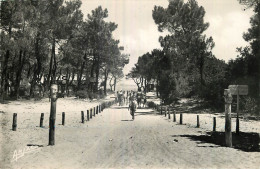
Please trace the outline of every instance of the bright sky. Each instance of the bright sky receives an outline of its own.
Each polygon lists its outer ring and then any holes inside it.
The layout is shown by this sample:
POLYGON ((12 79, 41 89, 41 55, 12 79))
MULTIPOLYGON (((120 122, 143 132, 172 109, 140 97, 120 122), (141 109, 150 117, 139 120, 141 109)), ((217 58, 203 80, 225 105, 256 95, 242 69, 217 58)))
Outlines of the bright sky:
MULTIPOLYGON (((92 12, 90 11, 101 5, 103 9, 107 7, 109 16, 108 20, 118 24, 118 28, 114 33, 114 37, 120 40, 120 45, 125 47, 124 53, 130 54, 130 63, 124 68, 124 73, 128 73, 137 61, 138 57, 156 48, 161 48, 158 39, 161 33, 159 33, 152 17, 152 11, 155 5, 164 7, 168 7, 168 0, 82 0, 82 10, 85 17, 92 12)), ((236 58, 237 54, 236 51, 236 47, 244 46, 248 44, 242 39, 243 32, 246 32, 250 26, 249 22, 253 12, 249 10, 244 11, 242 6, 238 3, 238 0, 198 0, 199 5, 204 7, 206 11, 205 21, 209 22, 210 26, 206 32, 207 35, 213 37, 215 43, 215 47, 213 50, 214 55, 218 58, 227 61, 232 58, 236 58)))

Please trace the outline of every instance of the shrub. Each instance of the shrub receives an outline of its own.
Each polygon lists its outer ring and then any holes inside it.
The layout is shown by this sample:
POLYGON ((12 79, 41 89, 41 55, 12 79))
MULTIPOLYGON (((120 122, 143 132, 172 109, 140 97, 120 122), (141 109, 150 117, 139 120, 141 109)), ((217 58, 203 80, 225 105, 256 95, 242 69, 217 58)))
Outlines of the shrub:
POLYGON ((247 96, 247 97, 242 98, 241 101, 241 105, 240 110, 244 112, 245 113, 252 114, 257 112, 257 102, 254 98, 250 97, 247 96))
POLYGON ((57 97, 60 98, 64 98, 65 94, 63 93, 57 93, 57 97))
POLYGON ((147 105, 149 108, 153 108, 157 106, 156 105, 154 102, 150 101, 148 103, 147 101, 147 105))
POLYGON ((85 99, 89 97, 88 92, 84 90, 80 90, 76 92, 76 97, 79 97, 81 99, 85 99))
POLYGON ((98 95, 96 93, 90 92, 89 91, 88 98, 91 100, 96 99, 98 95))

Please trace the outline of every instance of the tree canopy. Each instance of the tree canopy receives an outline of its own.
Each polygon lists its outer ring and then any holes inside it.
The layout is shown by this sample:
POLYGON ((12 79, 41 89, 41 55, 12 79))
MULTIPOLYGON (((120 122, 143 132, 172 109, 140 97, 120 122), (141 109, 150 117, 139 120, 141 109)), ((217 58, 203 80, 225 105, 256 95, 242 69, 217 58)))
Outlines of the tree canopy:
POLYGON ((56 83, 59 85, 59 92, 69 95, 83 89, 89 93, 96 93, 100 91, 103 84, 105 94, 106 92, 106 86, 108 77, 115 78, 114 84, 120 78, 122 78, 122 68, 127 64, 129 59, 127 54, 123 54, 119 46, 119 40, 113 38, 113 32, 117 27, 116 23, 104 21, 108 16, 108 11, 100 6, 95 9, 88 15, 86 20, 83 20, 83 14, 80 8, 82 3, 81 0, 66 1, 64 0, 55 0, 39 1, 32 0, 28 1, 1 1, 1 48, 0 50, 2 58, 1 69, 1 95, 3 100, 9 97, 16 98, 23 96, 36 97, 36 95, 41 96, 48 96, 49 89, 51 84, 56 83))

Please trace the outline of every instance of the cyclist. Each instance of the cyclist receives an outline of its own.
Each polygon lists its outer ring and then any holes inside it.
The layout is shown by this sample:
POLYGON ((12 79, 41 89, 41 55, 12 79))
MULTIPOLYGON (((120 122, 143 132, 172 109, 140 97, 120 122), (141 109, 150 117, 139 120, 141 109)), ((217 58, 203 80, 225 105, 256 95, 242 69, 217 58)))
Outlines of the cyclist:
POLYGON ((142 93, 140 88, 138 88, 137 96, 137 100, 138 108, 140 108, 142 96, 142 93))
POLYGON ((132 120, 134 120, 134 116, 136 109, 137 105, 134 94, 129 98, 130 104, 129 102, 130 113, 132 117, 132 120))
POLYGON ((119 106, 122 106, 123 105, 122 101, 123 103, 123 94, 122 90, 121 90, 118 95, 119 99, 119 106))

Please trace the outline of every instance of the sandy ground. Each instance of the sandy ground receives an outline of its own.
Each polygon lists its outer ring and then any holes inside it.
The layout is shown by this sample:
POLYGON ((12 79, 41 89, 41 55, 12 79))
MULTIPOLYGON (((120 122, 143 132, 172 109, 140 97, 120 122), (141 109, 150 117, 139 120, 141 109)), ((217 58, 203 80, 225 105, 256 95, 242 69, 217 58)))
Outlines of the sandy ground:
MULTIPOLYGON (((196 128, 196 114, 184 114, 184 120, 185 125, 180 125, 176 122, 172 122, 172 115, 170 120, 151 109, 138 109, 134 121, 131 120, 130 114, 126 107, 122 107, 114 106, 97 115, 83 124, 81 122, 81 110, 86 110, 98 104, 98 101, 90 102, 66 98, 58 100, 56 125, 55 146, 48 146, 48 132, 49 104, 48 100, 39 101, 34 103, 28 102, 29 103, 13 102, 7 105, 1 105, 0 110, 6 113, 0 113, 1 128, 0 133, 0 168, 73 168, 242 168, 260 168, 260 152, 246 152, 232 148, 221 147, 214 144, 198 142, 182 136, 185 135, 202 135, 212 130, 212 117, 217 116, 217 130, 220 131, 224 130, 224 119, 221 114, 212 115, 208 114, 200 114, 201 128, 196 128), (36 145, 34 150, 26 153, 16 160, 13 158, 16 152, 28 147, 28 143, 36 145), (18 126, 15 132, 11 130, 12 120, 12 113, 18 112, 18 126), (45 112, 44 128, 39 128, 40 113, 45 112), (65 126, 61 126, 61 113, 66 111, 66 119, 65 126)), ((241 131, 257 132, 260 133, 260 123, 255 121, 241 121, 241 131)), ((179 114, 177 114, 177 121, 179 118, 179 114)), ((232 126, 233 131, 236 126, 232 126)), ((231 125, 235 124, 235 120, 231 125)))

